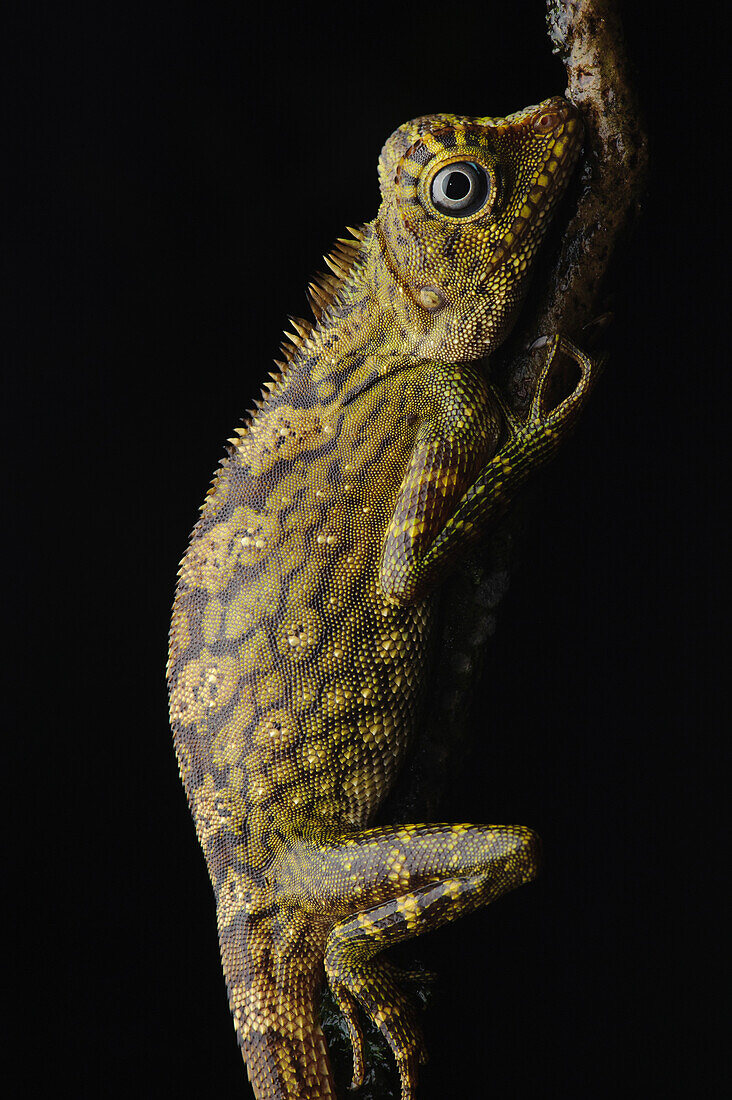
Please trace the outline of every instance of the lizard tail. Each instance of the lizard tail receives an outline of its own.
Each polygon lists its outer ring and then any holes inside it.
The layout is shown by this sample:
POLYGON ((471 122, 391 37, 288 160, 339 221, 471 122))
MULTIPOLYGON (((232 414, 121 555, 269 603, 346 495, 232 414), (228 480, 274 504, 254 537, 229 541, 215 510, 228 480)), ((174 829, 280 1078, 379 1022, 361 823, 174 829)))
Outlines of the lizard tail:
POLYGON ((319 1022, 318 1003, 322 980, 323 937, 303 913, 277 907, 248 917, 239 912, 229 919, 219 906, 219 935, 222 960, 234 1025, 256 1100, 337 1100, 324 1036, 319 1022))

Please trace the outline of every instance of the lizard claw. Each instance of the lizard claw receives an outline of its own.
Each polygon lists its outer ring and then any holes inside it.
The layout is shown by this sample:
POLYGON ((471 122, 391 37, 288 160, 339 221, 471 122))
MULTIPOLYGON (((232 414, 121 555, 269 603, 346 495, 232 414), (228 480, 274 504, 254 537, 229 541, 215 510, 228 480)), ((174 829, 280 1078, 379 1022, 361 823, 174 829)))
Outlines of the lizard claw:
POLYGON ((592 348, 596 346, 605 331, 614 319, 614 314, 611 310, 606 310, 592 319, 582 328, 581 332, 583 345, 592 348))

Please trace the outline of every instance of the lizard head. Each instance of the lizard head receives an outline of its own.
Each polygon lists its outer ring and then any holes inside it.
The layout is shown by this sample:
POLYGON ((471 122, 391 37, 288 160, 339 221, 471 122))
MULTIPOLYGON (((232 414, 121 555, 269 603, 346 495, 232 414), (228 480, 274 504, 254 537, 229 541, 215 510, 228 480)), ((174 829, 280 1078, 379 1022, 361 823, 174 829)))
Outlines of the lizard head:
POLYGON ((503 118, 474 118, 431 114, 402 125, 386 142, 378 164, 382 201, 375 225, 384 262, 385 288, 424 355, 443 361, 461 362, 489 354, 504 339, 526 291, 533 262, 554 209, 571 175, 582 142, 582 124, 577 109, 567 100, 557 97, 503 118))

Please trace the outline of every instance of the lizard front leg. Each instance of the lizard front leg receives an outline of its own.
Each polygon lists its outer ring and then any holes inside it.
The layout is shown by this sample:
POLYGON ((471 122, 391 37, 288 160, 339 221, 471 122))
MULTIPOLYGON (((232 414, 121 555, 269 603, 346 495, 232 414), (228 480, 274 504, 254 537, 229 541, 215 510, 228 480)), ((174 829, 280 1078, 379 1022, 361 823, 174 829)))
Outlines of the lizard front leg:
MULTIPOLYGON (((493 400, 503 413, 507 437, 462 495, 459 482, 453 475, 453 456, 433 447, 420 453, 418 444, 401 490, 384 542, 379 579, 382 592, 391 603, 411 604, 429 592, 459 550, 481 536, 490 520, 500 515, 532 471, 550 459, 572 429, 599 372, 599 366, 564 337, 555 336, 550 339, 546 362, 539 378, 529 414, 523 423, 510 412, 495 387, 491 387, 493 400), (573 391, 553 408, 547 408, 553 372, 560 354, 568 356, 578 367, 581 375, 573 391), (452 491, 435 494, 435 486, 452 486, 452 491)), ((469 434, 462 441, 461 452, 472 445, 469 434)))

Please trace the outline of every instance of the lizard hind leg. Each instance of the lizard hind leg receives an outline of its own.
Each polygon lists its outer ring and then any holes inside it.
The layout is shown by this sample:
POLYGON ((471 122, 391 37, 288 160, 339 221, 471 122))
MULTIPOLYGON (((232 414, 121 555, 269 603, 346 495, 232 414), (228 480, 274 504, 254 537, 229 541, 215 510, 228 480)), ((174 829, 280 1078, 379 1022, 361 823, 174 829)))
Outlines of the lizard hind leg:
POLYGON ((534 877, 538 867, 539 838, 527 828, 512 826, 439 825, 371 829, 339 836, 313 833, 295 843, 280 867, 280 891, 302 907, 336 916, 325 945, 325 971, 337 1002, 346 1017, 354 1050, 354 1085, 360 1084, 363 1070, 362 1038, 356 1008, 357 1002, 384 1035, 395 1056, 401 1080, 402 1100, 413 1100, 418 1065, 427 1058, 415 1010, 401 988, 397 971, 381 954, 386 948, 439 926, 494 899, 534 877))

